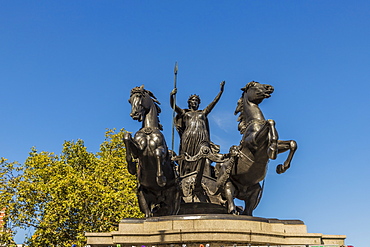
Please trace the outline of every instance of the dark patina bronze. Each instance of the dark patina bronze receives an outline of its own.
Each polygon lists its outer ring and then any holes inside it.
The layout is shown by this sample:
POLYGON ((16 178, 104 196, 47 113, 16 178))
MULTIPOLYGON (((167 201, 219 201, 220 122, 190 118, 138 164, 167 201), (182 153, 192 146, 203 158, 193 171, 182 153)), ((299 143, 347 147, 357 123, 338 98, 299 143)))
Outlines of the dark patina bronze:
MULTIPOLYGON (((176 88, 170 93, 170 104, 174 109, 177 114, 176 119, 176 128, 180 137, 180 148, 179 153, 180 155, 185 154, 189 156, 195 156, 200 152, 202 148, 206 147, 210 149, 219 149, 210 139, 210 133, 208 121, 208 115, 213 109, 218 102, 224 90, 225 81, 220 83, 220 91, 212 102, 207 107, 202 110, 198 110, 201 102, 199 95, 191 95, 188 100, 188 109, 182 109, 174 103, 174 98, 177 92, 176 88)), ((180 175, 182 176, 192 172, 202 170, 204 174, 211 175, 210 165, 211 161, 205 158, 201 158, 199 159, 194 159, 191 161, 187 160, 183 160, 179 162, 180 175)))
POLYGON ((278 134, 273 120, 266 120, 258 105, 265 99, 270 97, 274 90, 273 86, 252 81, 242 88, 243 93, 237 104, 235 114, 239 114, 238 119, 239 123, 238 128, 240 132, 243 136, 238 149, 233 147, 230 153, 230 157, 231 161, 219 165, 219 169, 218 183, 222 185, 219 181, 228 181, 223 185, 224 189, 223 193, 227 199, 228 209, 228 213, 236 213, 237 210, 233 201, 233 198, 244 200, 245 204, 243 214, 251 216, 253 211, 257 206, 261 198, 262 190, 260 183, 265 178, 269 159, 276 159, 278 153, 290 151, 287 159, 283 165, 278 165, 276 170, 279 174, 285 172, 290 166, 291 161, 297 146, 295 140, 286 141, 278 140, 278 134), (226 179, 227 175, 230 179, 226 179))
POLYGON ((131 105, 131 111, 130 116, 135 120, 142 122, 142 128, 136 132, 133 139, 130 133, 125 133, 124 140, 126 148, 126 157, 129 172, 138 177, 138 200, 141 211, 148 217, 155 216, 172 215, 177 214, 179 209, 180 199, 174 164, 171 160, 171 154, 168 149, 162 131, 162 126, 159 122, 158 116, 161 111, 159 104, 153 93, 145 89, 143 85, 140 87, 136 87, 131 90, 129 102, 131 105), (138 159, 136 163, 133 159, 138 159))
MULTIPOLYGON (((219 211, 219 205, 224 211, 223 201, 220 195, 211 195, 208 191, 215 184, 214 169, 211 165, 212 162, 223 162, 222 155, 219 154, 220 147, 210 140, 210 133, 208 121, 208 115, 219 101, 224 90, 225 81, 220 82, 220 91, 212 102, 203 110, 199 110, 200 102, 200 97, 194 94, 188 98, 188 109, 182 109, 175 103, 174 99, 177 92, 176 88, 170 93, 170 104, 174 109, 177 114, 175 118, 175 125, 180 137, 179 157, 173 157, 179 163, 180 182, 180 186, 182 193, 182 198, 184 203, 206 203, 207 205, 203 207, 198 204, 193 207, 198 209, 201 208, 199 212, 203 212, 203 208, 207 207, 208 211, 211 212, 210 207, 214 205, 215 211, 219 211)), ((188 205, 182 207, 189 207, 188 205)))
POLYGON ((170 104, 177 114, 174 121, 180 137, 180 148, 178 157, 168 149, 162 131, 158 116, 160 112, 159 103, 152 93, 141 86, 132 89, 129 101, 132 107, 130 115, 133 119, 143 123, 141 129, 135 133, 134 138, 127 132, 124 138, 127 151, 126 157, 130 174, 137 174, 139 183, 138 194, 140 209, 145 213, 146 217, 178 214, 211 213, 219 213, 242 214, 251 216, 261 199, 263 188, 260 183, 266 175, 268 161, 276 159, 278 154, 290 150, 285 162, 276 168, 277 173, 284 173, 289 167, 297 146, 295 140, 283 141, 278 139, 278 134, 273 120, 266 120, 259 106, 263 100, 270 97, 274 90, 273 86, 252 81, 242 88, 242 95, 237 104, 235 115, 239 114, 238 119, 238 129, 242 135, 242 139, 239 145, 232 146, 227 154, 219 154, 220 148, 210 140, 210 133, 207 116, 218 102, 224 90, 225 81, 220 83, 220 91, 212 102, 204 110, 199 110, 200 100, 199 95, 190 95, 188 102, 188 109, 182 109, 175 103, 176 88, 170 93, 170 104), (237 207, 234 202, 235 197, 245 201, 244 209, 237 207), (211 166, 212 162, 216 162, 216 166, 211 166), (132 160, 137 159, 138 164, 132 160))

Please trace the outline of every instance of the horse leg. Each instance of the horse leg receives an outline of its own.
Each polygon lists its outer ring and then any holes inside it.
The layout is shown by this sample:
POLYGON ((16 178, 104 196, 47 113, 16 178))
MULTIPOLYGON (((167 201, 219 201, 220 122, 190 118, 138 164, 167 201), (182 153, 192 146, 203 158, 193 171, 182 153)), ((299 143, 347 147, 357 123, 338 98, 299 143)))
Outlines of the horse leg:
POLYGON ((177 185, 174 185, 168 189, 164 191, 165 195, 165 204, 168 209, 168 211, 167 215, 175 215, 179 212, 181 200, 179 188, 178 189, 177 185))
POLYGON ((287 158, 283 165, 281 164, 278 165, 276 169, 276 172, 279 174, 283 173, 290 167, 291 161, 297 148, 297 143, 293 140, 287 141, 283 141, 279 140, 278 143, 278 152, 281 153, 289 150, 289 153, 287 158))
POLYGON ((235 187, 232 183, 233 182, 227 181, 224 188, 224 195, 227 201, 228 209, 228 213, 232 214, 237 215, 238 213, 236 209, 236 206, 234 202, 234 197, 236 188, 235 187))
POLYGON ((273 160, 277 158, 278 150, 278 135, 277 131, 275 127, 275 121, 270 119, 266 122, 270 125, 269 138, 269 143, 268 154, 269 158, 273 160))
POLYGON ((254 185, 250 187, 249 187, 247 191, 244 199, 245 203, 245 208, 243 212, 244 215, 252 216, 253 210, 256 208, 260 201, 261 197, 262 189, 259 183, 258 183, 254 185))
POLYGON ((244 135, 243 140, 243 141, 247 147, 251 150, 257 151, 260 147, 262 145, 266 142, 266 138, 269 134, 270 125, 267 122, 261 126, 259 123, 256 123, 251 126, 249 131, 244 135))
POLYGON ((173 215, 177 215, 179 211, 182 197, 181 198, 180 191, 180 190, 177 185, 173 187, 175 187, 176 188, 173 199, 173 209, 172 213, 173 215))
POLYGON ((157 183, 160 187, 164 187, 166 184, 167 180, 165 176, 164 175, 162 167, 164 161, 165 151, 163 147, 162 147, 155 149, 155 153, 157 165, 156 181, 157 183))
POLYGON ((139 184, 138 192, 137 197, 138 195, 138 201, 140 210, 144 213, 146 218, 151 217, 153 216, 146 199, 146 195, 144 195, 148 192, 145 192, 141 186, 139 184))
POLYGON ((137 157, 137 148, 132 138, 131 134, 126 132, 124 135, 124 139, 123 139, 126 149, 126 159, 128 166, 128 170, 130 174, 135 175, 136 175, 137 170, 136 169, 136 163, 132 161, 133 157, 137 157))

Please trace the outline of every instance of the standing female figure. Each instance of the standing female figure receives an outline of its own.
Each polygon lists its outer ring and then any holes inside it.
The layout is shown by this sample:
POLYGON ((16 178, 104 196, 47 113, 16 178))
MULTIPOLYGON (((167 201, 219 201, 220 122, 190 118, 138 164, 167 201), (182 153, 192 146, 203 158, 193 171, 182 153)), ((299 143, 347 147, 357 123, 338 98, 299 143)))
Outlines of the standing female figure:
MULTIPOLYGON (((208 121, 207 117, 219 100, 224 90, 225 81, 222 81, 220 85, 220 91, 215 98, 205 109, 201 110, 198 109, 201 101, 199 95, 191 95, 188 100, 188 109, 182 109, 175 104, 174 103, 174 97, 177 92, 176 88, 170 93, 170 101, 171 107, 177 112, 176 121, 176 128, 180 136, 180 155, 184 154, 185 155, 196 156, 203 146, 210 148, 212 151, 220 148, 210 141, 210 134, 208 121)), ((210 175, 210 165, 211 161, 207 159, 202 159, 195 161, 188 161, 184 160, 180 161, 180 175, 182 176, 192 172, 200 170, 202 162, 205 162, 204 171, 204 175, 210 175)))

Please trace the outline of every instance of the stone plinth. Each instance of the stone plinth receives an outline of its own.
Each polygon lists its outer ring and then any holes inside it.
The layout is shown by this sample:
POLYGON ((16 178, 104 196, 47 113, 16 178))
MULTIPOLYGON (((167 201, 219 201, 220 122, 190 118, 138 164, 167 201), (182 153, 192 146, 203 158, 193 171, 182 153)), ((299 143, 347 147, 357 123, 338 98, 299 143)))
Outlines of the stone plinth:
POLYGON ((238 216, 221 214, 217 215, 207 215, 181 215, 173 216, 155 217, 144 219, 125 219, 120 222, 118 231, 114 231, 109 233, 86 233, 87 243, 93 247, 102 247, 115 246, 119 244, 122 246, 168 246, 172 245, 175 247, 184 244, 188 247, 209 244, 211 246, 254 245, 318 245, 323 244, 344 245, 345 235, 325 235, 318 233, 307 233, 307 228, 301 220, 286 220, 270 219, 246 216, 238 216))

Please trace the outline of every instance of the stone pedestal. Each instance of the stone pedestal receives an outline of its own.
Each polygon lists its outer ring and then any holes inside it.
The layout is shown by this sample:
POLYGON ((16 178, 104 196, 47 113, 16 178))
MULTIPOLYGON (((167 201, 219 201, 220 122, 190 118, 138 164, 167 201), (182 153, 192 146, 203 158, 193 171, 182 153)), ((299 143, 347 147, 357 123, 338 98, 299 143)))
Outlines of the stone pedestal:
POLYGON ((121 247, 128 246, 171 246, 176 247, 184 244, 188 247, 204 245, 209 244, 210 247, 229 246, 237 245, 242 246, 255 245, 253 246, 282 245, 300 245, 304 246, 309 245, 344 245, 345 235, 325 235, 318 233, 307 233, 307 229, 303 222, 299 220, 286 220, 270 219, 247 216, 238 216, 221 214, 211 215, 200 214, 198 215, 181 215, 173 216, 155 217, 144 219, 125 219, 120 222, 118 231, 106 233, 86 233, 87 240, 87 244, 93 247, 121 246, 121 247))

